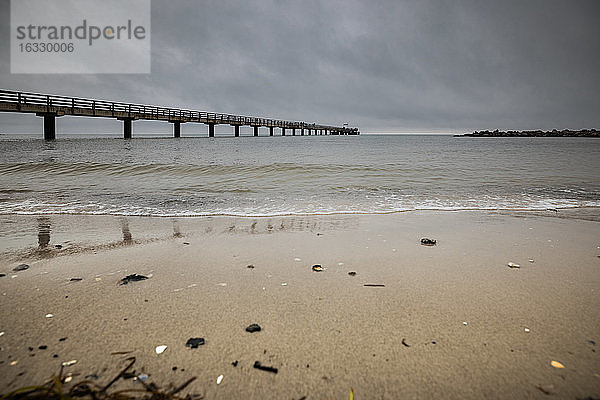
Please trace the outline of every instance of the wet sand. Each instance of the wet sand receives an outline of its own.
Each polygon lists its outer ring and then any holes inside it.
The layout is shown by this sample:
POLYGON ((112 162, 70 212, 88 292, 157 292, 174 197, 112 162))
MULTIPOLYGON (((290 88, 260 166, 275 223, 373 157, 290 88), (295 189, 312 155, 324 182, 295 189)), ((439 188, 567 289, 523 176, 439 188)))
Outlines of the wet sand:
MULTIPOLYGON (((34 383, 41 383, 59 370, 61 361, 79 360, 65 371, 75 374, 74 382, 95 373, 99 384, 106 384, 121 369, 125 357, 136 356, 135 371, 149 374, 148 382, 180 385, 192 376, 198 377, 184 393, 203 393, 206 399, 227 398, 346 399, 352 387, 355 399, 440 398, 457 399, 554 398, 559 399, 600 398, 600 222, 527 213, 465 212, 416 212, 395 214, 264 218, 257 219, 220 217, 183 219, 51 216, 45 223, 37 217, 2 216, 2 232, 9 232, 11 224, 32 226, 31 234, 16 233, 9 238, 0 265, 0 302, 0 392, 5 392, 34 383), (47 252, 15 250, 26 245, 37 246, 46 223, 50 225, 47 252), (148 280, 117 286, 120 279, 129 274, 153 274, 148 280), (194 350, 184 346, 189 337, 203 337, 207 343, 194 350), (279 369, 277 374, 253 368, 255 361, 279 369), (435 247, 420 246, 422 236, 438 239, 435 247), (261 332, 249 333, 244 329, 253 322, 263 327, 261 332), (23 261, 31 266, 27 271, 10 271, 23 261), (326 271, 313 273, 311 265, 320 263, 326 271), (155 346, 168 345, 165 352, 157 356, 155 346), (507 262, 519 263, 521 268, 509 269, 507 262), (551 361, 561 362, 565 368, 553 368, 551 361), (364 284, 382 284, 386 287, 368 287, 364 284)), ((130 380, 119 383, 120 387, 140 387, 130 380)))

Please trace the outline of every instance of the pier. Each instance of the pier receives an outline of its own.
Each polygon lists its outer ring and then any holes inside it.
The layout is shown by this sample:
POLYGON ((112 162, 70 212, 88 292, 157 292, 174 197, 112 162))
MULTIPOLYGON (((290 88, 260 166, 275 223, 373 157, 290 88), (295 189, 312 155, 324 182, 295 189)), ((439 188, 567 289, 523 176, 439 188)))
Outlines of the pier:
POLYGON ((119 119, 123 124, 123 137, 130 140, 133 135, 133 122, 137 120, 146 120, 165 121, 171 123, 173 127, 173 137, 177 138, 181 137, 181 123, 200 123, 208 126, 208 137, 215 137, 215 125, 229 125, 233 127, 233 135, 239 138, 241 126, 253 126, 253 136, 259 136, 259 127, 268 128, 269 136, 275 136, 275 127, 281 136, 312 135, 360 135, 357 127, 335 126, 312 123, 209 112, 159 106, 135 104, 103 100, 7 90, 0 89, 0 112, 31 113, 43 118, 43 136, 45 140, 54 140, 56 136, 56 118, 66 116, 77 116, 119 119))

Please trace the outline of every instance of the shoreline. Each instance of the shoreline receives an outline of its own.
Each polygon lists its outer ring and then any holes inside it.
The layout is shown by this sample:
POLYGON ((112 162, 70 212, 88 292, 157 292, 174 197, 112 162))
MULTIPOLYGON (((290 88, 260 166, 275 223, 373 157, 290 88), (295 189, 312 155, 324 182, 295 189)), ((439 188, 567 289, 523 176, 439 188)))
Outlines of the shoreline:
MULTIPOLYGON (((523 213, 466 211, 359 215, 263 218, 212 217, 171 219, 128 218, 129 239, 144 241, 138 244, 124 244, 122 218, 53 216, 49 245, 64 243, 76 229, 91 243, 100 243, 84 251, 52 248, 60 257, 22 259, 31 267, 22 272, 10 272, 17 261, 1 258, 0 272, 12 274, 0 279, 3 304, 0 315, 0 393, 33 383, 42 383, 58 370, 59 363, 77 358, 78 363, 65 369, 80 378, 95 373, 102 384, 115 375, 124 357, 136 356, 136 373, 147 373, 151 382, 180 385, 193 376, 199 377, 184 393, 202 393, 207 398, 347 398, 352 387, 356 398, 524 398, 545 398, 544 388, 555 398, 600 397, 600 376, 597 344, 600 340, 600 302, 597 291, 600 286, 600 223, 593 221, 523 213), (119 279, 133 273, 153 276, 147 280, 118 287, 119 279), (204 337, 207 343, 194 350, 184 346, 189 337, 204 337), (278 374, 253 369, 254 361, 278 368, 278 374), (421 237, 437 238, 437 246, 420 246, 421 237), (263 331, 249 334, 244 328, 258 322, 263 331), (322 264, 326 271, 312 272, 313 264, 322 264), (158 356, 154 350, 157 345, 169 346, 158 356), (567 368, 555 369, 549 362, 559 361, 567 368), (507 262, 520 263, 521 269, 508 268, 507 262), (367 287, 363 285, 383 283, 384 287, 367 287), (132 351, 126 355, 110 355, 120 351, 132 351)), ((36 217, 15 218, 32 225, 36 241, 36 217)), ((118 388, 136 387, 135 381, 119 381, 118 388)))

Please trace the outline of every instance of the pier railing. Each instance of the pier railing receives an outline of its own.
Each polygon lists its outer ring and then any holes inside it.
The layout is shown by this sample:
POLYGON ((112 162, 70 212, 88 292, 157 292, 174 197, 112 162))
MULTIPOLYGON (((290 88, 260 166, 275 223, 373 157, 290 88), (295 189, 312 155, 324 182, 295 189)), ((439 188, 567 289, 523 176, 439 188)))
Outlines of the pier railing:
POLYGON ((209 136, 214 136, 214 125, 227 124, 236 127, 235 132, 239 137, 239 126, 245 125, 254 127, 255 136, 258 136, 258 127, 269 127, 271 137, 273 133, 273 128, 281 128, 284 136, 286 129, 291 129, 294 136, 299 128, 301 135, 306 130, 309 135, 314 133, 338 135, 359 135, 358 128, 350 128, 346 126, 336 126, 296 121, 292 121, 194 110, 93 99, 8 90, 0 89, 0 111, 7 112, 33 113, 44 118, 44 138, 53 140, 55 136, 54 118, 67 115, 95 117, 114 118, 124 121, 124 137, 131 137, 131 121, 138 120, 162 120, 174 123, 174 135, 179 138, 180 132, 180 124, 190 122, 209 124, 209 136))

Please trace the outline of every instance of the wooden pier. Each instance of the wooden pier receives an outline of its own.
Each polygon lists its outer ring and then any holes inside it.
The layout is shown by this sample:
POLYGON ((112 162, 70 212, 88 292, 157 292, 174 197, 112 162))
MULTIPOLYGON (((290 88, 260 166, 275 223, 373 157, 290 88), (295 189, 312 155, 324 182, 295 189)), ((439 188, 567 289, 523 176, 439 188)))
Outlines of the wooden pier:
POLYGON ((166 121, 173 124, 173 136, 177 138, 181 136, 181 123, 200 123, 208 125, 208 137, 214 137, 214 125, 230 125, 234 127, 234 136, 239 137, 240 126, 253 126, 253 136, 259 136, 259 127, 269 127, 269 136, 274 136, 274 128, 278 128, 284 137, 287 131, 291 136, 302 135, 360 135, 358 128, 350 128, 346 126, 334 126, 303 122, 272 119, 165 107, 135 104, 93 99, 6 90, 0 89, 0 112, 33 113, 43 118, 43 132, 45 140, 54 140, 56 136, 55 119, 66 115, 117 119, 123 121, 123 138, 128 139, 132 138, 132 128, 134 120, 149 120, 166 121))

